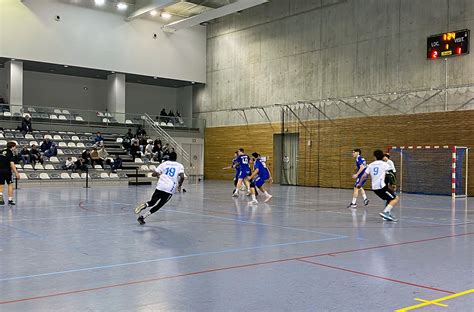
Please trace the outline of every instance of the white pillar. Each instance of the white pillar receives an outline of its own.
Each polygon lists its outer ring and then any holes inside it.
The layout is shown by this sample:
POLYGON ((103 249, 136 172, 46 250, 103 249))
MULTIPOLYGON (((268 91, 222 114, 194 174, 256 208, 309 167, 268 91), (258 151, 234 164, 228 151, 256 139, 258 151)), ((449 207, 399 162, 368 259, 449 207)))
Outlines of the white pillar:
POLYGON ((6 99, 8 103, 16 106, 10 106, 10 112, 15 113, 20 113, 23 105, 23 61, 16 61, 5 62, 6 78, 6 99))
POLYGON ((125 74, 112 74, 108 76, 108 104, 107 106, 108 112, 112 114, 116 118, 118 122, 123 123, 125 122, 125 103, 126 89, 125 74))

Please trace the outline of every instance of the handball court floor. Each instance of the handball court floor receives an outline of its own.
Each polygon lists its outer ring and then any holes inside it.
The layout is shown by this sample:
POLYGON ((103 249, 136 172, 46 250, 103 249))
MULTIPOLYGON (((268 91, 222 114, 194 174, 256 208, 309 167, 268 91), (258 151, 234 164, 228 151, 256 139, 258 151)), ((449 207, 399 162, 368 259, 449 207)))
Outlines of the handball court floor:
POLYGON ((196 185, 187 185, 187 193, 175 195, 164 208, 147 219, 147 225, 140 226, 133 211, 137 202, 148 200, 154 189, 148 186, 75 188, 22 188, 16 193, 17 207, 0 206, 0 311, 396 311, 474 311, 474 202, 473 198, 453 200, 449 197, 402 194, 401 206, 394 208, 394 215, 401 219, 398 223, 383 222, 379 216, 383 203, 369 191, 370 205, 353 210, 346 208, 351 197, 351 190, 272 186, 273 200, 250 207, 244 194, 238 199, 231 198, 232 184, 227 182, 207 181, 196 185))

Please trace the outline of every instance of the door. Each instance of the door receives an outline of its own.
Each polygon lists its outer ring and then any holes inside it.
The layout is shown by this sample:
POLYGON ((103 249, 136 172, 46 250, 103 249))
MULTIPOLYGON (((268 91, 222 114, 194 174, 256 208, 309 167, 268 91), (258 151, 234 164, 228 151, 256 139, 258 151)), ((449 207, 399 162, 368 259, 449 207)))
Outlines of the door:
POLYGON ((298 181, 297 172, 297 160, 299 145, 299 133, 292 133, 290 134, 275 134, 274 137, 274 175, 274 182, 283 185, 297 185, 298 181))

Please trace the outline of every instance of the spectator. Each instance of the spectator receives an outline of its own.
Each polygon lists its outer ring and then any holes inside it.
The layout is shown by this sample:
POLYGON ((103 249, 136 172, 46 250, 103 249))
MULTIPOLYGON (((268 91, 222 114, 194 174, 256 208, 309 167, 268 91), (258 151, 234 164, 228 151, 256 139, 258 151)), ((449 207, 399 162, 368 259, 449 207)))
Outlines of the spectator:
POLYGON ((107 159, 107 158, 109 155, 105 148, 105 146, 102 146, 98 151, 98 155, 102 162, 101 164, 103 164, 107 159))
POLYGON ((77 158, 79 159, 75 162, 74 169, 74 170, 87 171, 87 166, 85 162, 85 159, 81 157, 82 158, 77 158))
POLYGON ((114 174, 118 169, 122 169, 122 161, 121 157, 117 154, 115 157, 112 161, 108 160, 107 163, 108 164, 111 166, 111 170, 114 174))
POLYGON ((168 113, 167 115, 166 111, 164 107, 160 113, 160 121, 163 122, 167 123, 168 121, 168 117, 167 119, 168 113))
POLYGON ((145 148, 148 143, 147 139, 145 138, 147 137, 141 136, 139 140, 140 151, 144 153, 145 152, 145 148))
POLYGON ((134 141, 131 146, 130 153, 130 154, 132 157, 132 158, 134 162, 136 157, 141 158, 140 148, 138 144, 138 141, 134 141))
POLYGON ((49 140, 51 139, 46 138, 46 140, 45 138, 40 146, 40 149, 42 153, 44 153, 51 148, 52 144, 53 143, 49 140))
POLYGON ((99 165, 102 166, 102 160, 99 156, 99 155, 98 151, 96 147, 94 147, 91 152, 90 155, 91 160, 91 164, 94 168, 95 165, 99 165))
POLYGON ((147 158, 151 160, 154 158, 154 151, 153 153, 154 148, 153 141, 151 140, 149 140, 148 143, 145 148, 144 153, 147 158))
POLYGON ((146 131, 143 129, 141 125, 139 125, 136 132, 137 137, 146 136, 146 131))
POLYGON ((168 115, 170 118, 169 117, 168 122, 170 122, 174 124, 175 122, 175 116, 173 112, 172 111, 171 109, 168 114, 168 115))
POLYGON ((129 139, 126 135, 123 139, 122 143, 122 147, 128 152, 130 151, 131 143, 131 139, 129 139))
POLYGON ((27 146, 25 145, 20 152, 20 155, 23 162, 23 164, 28 164, 32 161, 29 160, 31 159, 30 155, 30 151, 29 151, 27 146))
POLYGON ((71 157, 68 157, 65 163, 62 167, 62 169, 67 170, 71 169, 72 170, 74 171, 75 169, 75 164, 71 157))
POLYGON ((44 156, 48 157, 49 158, 53 156, 56 156, 57 154, 57 147, 55 143, 53 142, 52 141, 51 147, 47 150, 44 152, 44 156))
POLYGON ((23 134, 30 133, 32 132, 32 125, 31 118, 29 114, 27 114, 23 117, 21 125, 20 130, 23 134))
POLYGON ((184 121, 179 111, 177 111, 176 116, 177 123, 179 123, 179 125, 184 125, 184 121))
POLYGON ((162 152, 161 141, 157 140, 155 140, 152 152, 153 152, 154 158, 154 160, 159 161, 161 161, 162 157, 162 152))
POLYGON ((32 145, 32 147, 30 151, 30 159, 34 166, 38 162, 42 164, 43 162, 43 160, 40 151, 38 150, 36 145, 32 145))
POLYGON ((83 158, 83 163, 87 165, 88 164, 89 164, 91 160, 90 152, 87 148, 86 150, 84 150, 81 156, 82 160, 83 158))
POLYGON ((177 153, 176 153, 174 148, 171 148, 170 151, 169 155, 170 159, 177 159, 177 153))
POLYGON ((95 145, 98 147, 102 146, 103 144, 104 139, 101 134, 100 132, 97 132, 96 136, 94 140, 95 145))
POLYGON ((158 145, 162 146, 162 141, 159 139, 155 139, 154 144, 155 145, 160 144, 158 145))
POLYGON ((131 128, 129 128, 127 134, 126 132, 125 137, 129 137, 128 138, 130 141, 134 136, 132 132, 131 128))

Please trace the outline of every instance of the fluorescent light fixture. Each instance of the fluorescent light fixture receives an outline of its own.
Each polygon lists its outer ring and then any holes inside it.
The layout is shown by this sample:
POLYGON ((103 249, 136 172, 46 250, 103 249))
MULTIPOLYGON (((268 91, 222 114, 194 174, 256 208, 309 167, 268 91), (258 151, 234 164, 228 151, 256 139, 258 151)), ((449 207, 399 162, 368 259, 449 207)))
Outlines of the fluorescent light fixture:
POLYGON ((126 10, 128 8, 128 4, 124 2, 118 2, 117 4, 117 8, 120 10, 126 10))
POLYGON ((15 61, 17 59, 13 58, 12 57, 11 61, 15 61))
POLYGON ((153 11, 150 11, 150 15, 154 17, 155 16, 159 13, 155 10, 151 10, 153 11))
POLYGON ((159 78, 155 76, 156 77, 152 77, 155 79, 159 78))
POLYGON ((66 65, 62 65, 66 68, 70 67, 67 65, 66 65))
POLYGON ((94 0, 95 4, 95 5, 99 6, 103 6, 105 4, 105 0, 94 0))
POLYGON ((162 18, 165 19, 169 19, 173 16, 168 12, 162 12, 161 15, 162 18))

